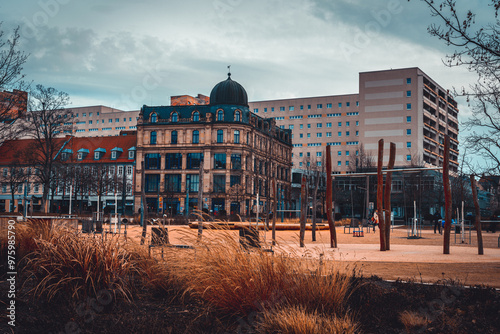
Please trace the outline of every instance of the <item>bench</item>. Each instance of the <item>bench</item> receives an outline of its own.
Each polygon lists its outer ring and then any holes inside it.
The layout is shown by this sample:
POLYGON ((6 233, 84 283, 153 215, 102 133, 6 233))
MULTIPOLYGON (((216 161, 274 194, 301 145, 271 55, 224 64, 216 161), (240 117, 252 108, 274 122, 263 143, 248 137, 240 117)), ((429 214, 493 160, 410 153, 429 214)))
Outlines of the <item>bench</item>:
POLYGON ((354 229, 353 232, 353 237, 364 237, 364 234, 363 229, 354 229))
POLYGON ((354 219, 351 219, 351 221, 349 225, 345 225, 344 228, 344 233, 346 233, 345 230, 347 229, 350 231, 347 233, 351 233, 351 227, 354 230, 359 229, 359 222, 354 219))

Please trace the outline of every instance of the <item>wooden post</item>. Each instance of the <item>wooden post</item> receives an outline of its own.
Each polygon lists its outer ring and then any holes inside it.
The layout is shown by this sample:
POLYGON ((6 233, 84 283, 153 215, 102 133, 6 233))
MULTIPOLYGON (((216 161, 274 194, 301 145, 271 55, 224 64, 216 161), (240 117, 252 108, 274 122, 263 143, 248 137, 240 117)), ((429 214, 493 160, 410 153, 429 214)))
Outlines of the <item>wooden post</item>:
POLYGON ((385 224, 383 212, 383 176, 382 172, 383 160, 384 140, 380 139, 378 143, 378 154, 377 177, 377 208, 379 225, 380 241, 380 251, 386 251, 385 234, 385 224))
POLYGON ((277 205, 277 201, 278 197, 277 192, 277 187, 276 180, 274 177, 272 180, 272 184, 274 199, 273 208, 273 212, 272 231, 272 244, 273 246, 276 245, 276 225, 277 205))
POLYGON ((390 250, 390 242, 391 220, 391 204, 392 176, 392 172, 389 170, 392 170, 395 162, 396 144, 392 142, 390 144, 390 153, 388 165, 388 169, 385 182, 384 202, 385 220, 384 224, 385 226, 385 240, 386 250, 390 250))
POLYGON ((145 176, 144 161, 141 161, 141 193, 142 213, 141 211, 142 219, 142 224, 143 226, 141 240, 140 244, 143 245, 145 242, 147 231, 147 216, 148 210, 145 193, 145 176))
POLYGON ((449 177, 449 160, 450 140, 449 136, 445 135, 444 141, 443 174, 443 182, 445 202, 445 220, 443 242, 443 254, 450 254, 450 236, 452 213, 452 198, 450 182, 449 177))
POLYGON ((305 231, 307 216, 307 205, 306 184, 306 179, 305 175, 302 175, 301 186, 301 206, 300 227, 300 247, 304 247, 304 243, 305 231))
POLYGON ((326 198, 327 218, 330 232, 330 236, 331 240, 330 242, 331 248, 337 248, 337 239, 334 219, 333 219, 332 196, 332 169, 331 150, 331 146, 326 146, 326 170, 327 176, 326 174, 327 179, 326 190, 326 198))
POLYGON ((203 213, 203 181, 204 159, 200 159, 199 174, 199 180, 198 201, 198 207, 200 220, 198 223, 198 241, 201 241, 202 237, 203 229, 203 222, 204 218, 203 213))
POLYGON ((477 235, 478 245, 478 255, 484 255, 483 245, 481 223, 481 216, 479 203, 477 194, 476 183, 474 175, 470 176, 472 195, 473 195, 473 199, 475 210, 475 227, 477 235))

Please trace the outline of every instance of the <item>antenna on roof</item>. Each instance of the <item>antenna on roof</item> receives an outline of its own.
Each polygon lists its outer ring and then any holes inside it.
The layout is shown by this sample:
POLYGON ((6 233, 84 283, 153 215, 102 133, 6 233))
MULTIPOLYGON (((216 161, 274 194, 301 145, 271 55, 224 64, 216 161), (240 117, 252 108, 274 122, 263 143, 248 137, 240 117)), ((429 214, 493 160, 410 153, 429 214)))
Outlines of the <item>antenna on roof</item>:
POLYGON ((228 70, 228 77, 232 76, 231 75, 230 69, 231 65, 229 65, 227 66, 228 70))

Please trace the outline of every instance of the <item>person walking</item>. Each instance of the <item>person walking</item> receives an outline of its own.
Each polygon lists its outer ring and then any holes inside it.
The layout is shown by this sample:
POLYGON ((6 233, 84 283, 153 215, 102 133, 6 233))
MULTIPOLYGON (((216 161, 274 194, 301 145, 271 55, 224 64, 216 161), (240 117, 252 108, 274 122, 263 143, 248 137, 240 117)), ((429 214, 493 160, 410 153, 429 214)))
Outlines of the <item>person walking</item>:
POLYGON ((439 234, 442 234, 441 229, 441 224, 440 220, 441 218, 438 212, 436 211, 433 216, 434 230, 435 235, 436 233, 436 226, 438 229, 439 234))

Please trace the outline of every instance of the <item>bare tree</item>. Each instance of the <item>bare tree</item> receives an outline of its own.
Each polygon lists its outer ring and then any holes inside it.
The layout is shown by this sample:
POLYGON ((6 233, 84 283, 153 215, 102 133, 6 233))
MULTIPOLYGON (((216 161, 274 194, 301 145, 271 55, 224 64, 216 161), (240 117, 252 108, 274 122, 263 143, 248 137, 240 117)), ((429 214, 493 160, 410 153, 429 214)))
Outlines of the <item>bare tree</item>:
POLYGON ((21 131, 25 132, 27 136, 33 139, 34 143, 31 148, 32 154, 32 165, 36 166, 39 170, 38 178, 43 187, 42 206, 47 213, 47 207, 46 202, 48 197, 54 166, 57 164, 58 154, 65 142, 64 138, 58 138, 65 133, 71 133, 72 123, 72 114, 71 110, 63 108, 69 103, 69 97, 67 93, 61 92, 53 88, 47 88, 39 84, 30 94, 26 119, 20 123, 21 131))
POLYGON ((466 96, 471 105, 473 114, 465 123, 466 127, 470 130, 470 134, 466 136, 466 146, 484 158, 485 162, 479 166, 475 166, 475 169, 499 175, 500 171, 500 43, 498 37, 500 33, 500 21, 497 16, 500 8, 500 0, 490 0, 491 11, 482 13, 483 19, 489 19, 488 23, 484 26, 478 26, 475 19, 476 15, 471 10, 461 11, 457 6, 455 0, 444 0, 440 1, 422 0, 429 6, 432 16, 438 17, 444 23, 430 25, 428 29, 429 33, 441 40, 447 45, 455 47, 455 51, 446 57, 445 64, 450 67, 462 66, 477 74, 477 82, 466 88, 462 87, 456 94, 466 96), (492 15, 487 18, 487 14, 492 15))
POLYGON ((25 74, 22 74, 23 66, 29 55, 19 49, 19 26, 15 29, 10 37, 5 36, 5 32, 1 28, 1 21, 0 23, 0 146, 5 140, 13 138, 16 131, 13 131, 13 124, 18 119, 26 104, 26 96, 22 91, 27 88, 22 80, 25 74), (8 94, 2 95, 2 91, 6 89, 14 89, 13 94, 8 94))
POLYGON ((1 179, 1 184, 6 186, 10 190, 11 198, 10 206, 9 211, 14 212, 15 193, 18 192, 19 187, 23 185, 26 181, 28 175, 23 168, 19 160, 16 160, 11 164, 10 169, 3 173, 1 179))

